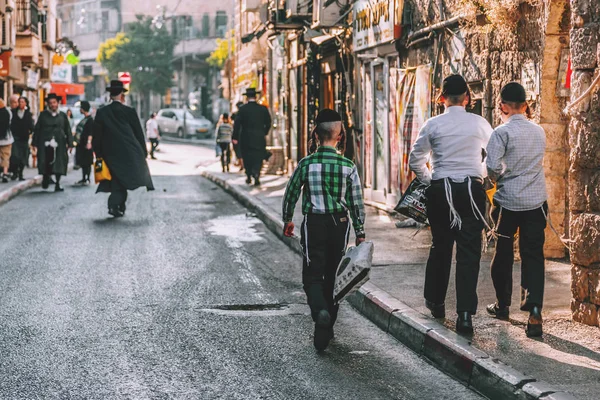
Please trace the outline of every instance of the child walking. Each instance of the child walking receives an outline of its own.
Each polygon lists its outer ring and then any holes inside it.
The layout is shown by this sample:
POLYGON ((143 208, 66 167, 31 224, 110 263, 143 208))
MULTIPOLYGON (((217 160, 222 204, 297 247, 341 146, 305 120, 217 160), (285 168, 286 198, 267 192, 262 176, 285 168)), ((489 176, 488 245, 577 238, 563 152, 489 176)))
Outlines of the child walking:
POLYGON ((233 131, 233 126, 228 113, 223 113, 220 121, 218 124, 216 130, 216 140, 218 145, 221 149, 221 155, 220 153, 222 168, 223 172, 230 172, 231 154, 231 146, 233 131))
POLYGON ((304 218, 301 229, 301 241, 304 252, 303 267, 303 286, 315 325, 314 336, 314 345, 318 352, 325 350, 334 335, 333 329, 337 316, 339 306, 332 301, 336 270, 345 252, 348 242, 350 230, 349 213, 355 230, 357 245, 365 241, 364 221, 365 217, 361 183, 355 165, 343 156, 346 138, 343 129, 341 116, 333 110, 323 109, 317 117, 315 129, 311 138, 310 155, 300 161, 286 189, 283 204, 284 235, 291 238, 294 234, 294 225, 292 221, 295 207, 301 193, 303 194, 302 207, 304 218))

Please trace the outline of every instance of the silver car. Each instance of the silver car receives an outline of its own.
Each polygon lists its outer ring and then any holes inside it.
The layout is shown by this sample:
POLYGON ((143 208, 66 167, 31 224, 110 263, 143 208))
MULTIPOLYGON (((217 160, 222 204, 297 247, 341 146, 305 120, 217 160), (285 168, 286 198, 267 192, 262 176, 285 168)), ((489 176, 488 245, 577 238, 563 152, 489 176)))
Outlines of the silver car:
POLYGON ((180 138, 188 138, 192 137, 205 138, 210 138, 213 134, 213 125, 209 120, 203 117, 195 118, 189 111, 182 109, 161 109, 158 113, 156 118, 158 125, 160 134, 174 135, 180 138), (184 114, 185 116, 185 125, 187 129, 184 129, 184 114))

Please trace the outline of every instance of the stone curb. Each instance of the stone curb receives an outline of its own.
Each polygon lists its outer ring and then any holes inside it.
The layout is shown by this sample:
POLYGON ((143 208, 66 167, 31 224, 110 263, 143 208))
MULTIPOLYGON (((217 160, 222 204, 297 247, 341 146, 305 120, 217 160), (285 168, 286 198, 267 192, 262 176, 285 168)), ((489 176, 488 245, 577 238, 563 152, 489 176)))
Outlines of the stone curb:
MULTIPOLYGON (((492 400, 516 399, 521 400, 577 400, 572 395, 552 388, 549 384, 522 373, 496 359, 492 359, 488 354, 472 346, 468 340, 447 328, 437 321, 418 312, 373 284, 369 282, 348 298, 348 302, 357 310, 381 329, 395 338, 419 355, 427 359, 438 368, 474 390, 492 400)), ((283 222, 262 201, 244 192, 208 171, 202 171, 200 175, 220 186, 263 221, 267 227, 293 250, 301 255, 302 251, 299 241, 293 238, 288 238, 283 235, 283 222)))
POLYGON ((36 176, 28 179, 19 183, 4 191, 0 192, 0 206, 3 205, 25 191, 33 187, 41 184, 42 178, 41 174, 36 176))

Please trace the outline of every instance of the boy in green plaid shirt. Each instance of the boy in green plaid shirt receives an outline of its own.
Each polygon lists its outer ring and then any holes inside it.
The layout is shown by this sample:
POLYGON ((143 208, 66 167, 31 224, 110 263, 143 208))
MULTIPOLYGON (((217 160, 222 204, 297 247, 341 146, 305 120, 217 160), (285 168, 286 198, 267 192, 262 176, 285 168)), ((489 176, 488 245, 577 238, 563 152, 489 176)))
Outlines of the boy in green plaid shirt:
POLYGON ((349 213, 352 220, 357 245, 365 241, 364 223, 365 217, 361 183, 355 165, 348 159, 339 154, 345 146, 345 136, 343 129, 341 116, 333 110, 323 109, 317 117, 316 126, 311 139, 311 155, 301 160, 286 188, 283 204, 284 235, 292 238, 294 234, 294 225, 292 221, 296 204, 302 193, 302 211, 305 216, 301 228, 301 241, 304 253, 303 270, 303 285, 315 324, 314 345, 318 351, 323 351, 333 337, 333 326, 336 320, 339 306, 333 302, 333 291, 337 269, 347 247, 350 230, 349 213))

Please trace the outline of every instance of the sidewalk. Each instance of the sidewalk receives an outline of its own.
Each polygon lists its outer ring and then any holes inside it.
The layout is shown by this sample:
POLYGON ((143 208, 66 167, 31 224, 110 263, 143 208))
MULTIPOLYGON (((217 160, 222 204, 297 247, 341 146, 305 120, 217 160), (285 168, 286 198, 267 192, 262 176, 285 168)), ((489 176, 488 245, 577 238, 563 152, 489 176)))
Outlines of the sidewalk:
POLYGON ((41 176, 39 176, 37 168, 25 168, 23 176, 24 174, 25 181, 14 180, 14 181, 11 180, 7 183, 0 183, 0 206, 23 192, 36 185, 41 184, 41 176))
MULTIPOLYGON (((415 228, 396 228, 395 223, 400 219, 373 207, 368 207, 366 225, 367 239, 375 243, 374 265, 370 281, 350 301, 356 308, 381 327, 447 372, 491 398, 552 399, 572 398, 567 392, 579 399, 598 399, 600 391, 600 329, 571 322, 570 311, 570 264, 565 261, 547 260, 547 267, 544 315, 544 338, 537 340, 527 339, 524 330, 528 314, 518 311, 520 291, 520 263, 515 264, 513 305, 510 322, 498 321, 486 315, 485 306, 495 301, 490 272, 491 250, 482 257, 478 291, 479 297, 478 314, 474 317, 475 335, 471 338, 463 338, 454 333, 455 286, 452 279, 446 300, 447 317, 445 321, 433 320, 425 307, 422 295, 425 267, 431 239, 428 229, 419 231, 415 228)), ((222 174, 217 163, 202 172, 204 176, 222 186, 257 214, 273 231, 281 236, 281 203, 287 181, 287 177, 265 176, 259 189, 245 185, 245 177, 240 174, 222 174)), ((302 215, 298 204, 294 220, 298 237, 302 215)), ((285 242, 299 252, 299 242, 296 238, 285 242)))

